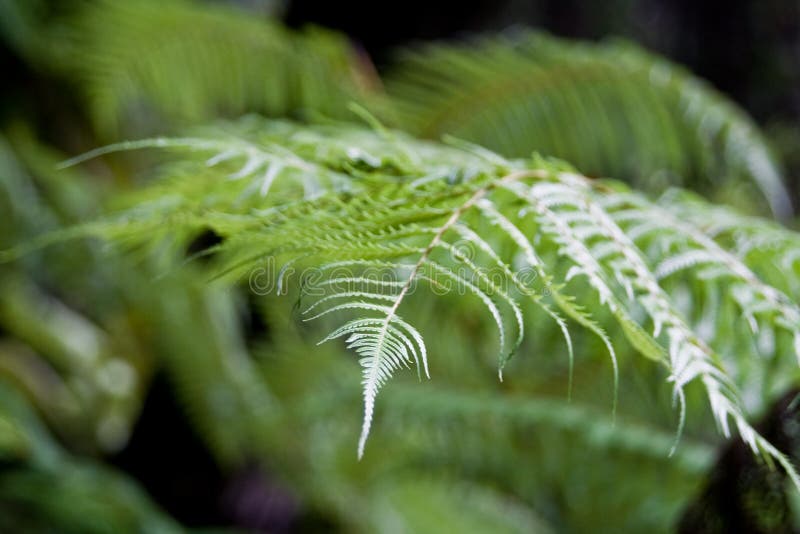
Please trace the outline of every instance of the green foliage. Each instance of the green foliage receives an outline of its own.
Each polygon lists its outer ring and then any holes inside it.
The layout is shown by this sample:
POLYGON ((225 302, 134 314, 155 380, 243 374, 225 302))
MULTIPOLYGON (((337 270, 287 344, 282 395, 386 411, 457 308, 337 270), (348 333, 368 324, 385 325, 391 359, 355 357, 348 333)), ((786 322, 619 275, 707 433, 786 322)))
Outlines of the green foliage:
MULTIPOLYGON (((608 176, 629 181, 652 192, 670 185, 688 185, 709 193, 745 180, 757 185, 773 212, 783 218, 792 212, 779 168, 763 137, 748 116, 732 102, 682 68, 629 43, 615 41, 597 44, 571 42, 529 30, 503 36, 482 38, 463 45, 427 45, 418 50, 404 52, 386 82, 390 97, 389 116, 410 132, 433 139, 448 133, 480 144, 510 157, 527 157, 533 150, 566 159, 591 176, 608 176)), ((725 199, 735 199, 737 195, 728 191, 725 199)))
MULTIPOLYGON (((797 482, 793 466, 750 425, 739 391, 764 399, 787 379, 794 380, 800 340, 800 309, 785 293, 761 280, 752 268, 703 230, 669 211, 670 203, 658 206, 619 185, 589 180, 560 163, 541 160, 509 160, 481 148, 462 145, 451 147, 415 141, 396 132, 372 132, 345 126, 300 127, 286 122, 260 122, 254 118, 222 128, 223 136, 153 140, 110 147, 102 152, 150 146, 178 148, 203 157, 185 156, 188 166, 138 197, 133 208, 82 228, 84 232, 131 244, 147 245, 169 236, 180 251, 202 229, 210 230, 224 241, 210 249, 213 276, 267 282, 274 276, 280 293, 297 267, 314 268, 302 274, 301 317, 306 321, 332 316, 348 318, 321 341, 343 338, 358 353, 363 371, 365 413, 359 449, 360 456, 371 425, 377 391, 398 368, 414 365, 428 373, 427 350, 419 329, 399 314, 407 297, 425 285, 432 292, 455 292, 477 298, 497 328, 498 373, 523 341, 524 309, 540 309, 563 332, 570 355, 572 343, 566 317, 594 333, 605 346, 617 374, 616 348, 606 331, 612 328, 623 333, 634 350, 665 367, 683 427, 686 407, 685 387, 694 382, 702 386, 719 429, 728 437, 731 423, 751 449, 778 461, 797 482), (771 341, 759 343, 757 350, 769 364, 755 364, 752 351, 743 349, 740 325, 704 316, 710 309, 733 310, 754 332, 743 337, 753 341, 757 333, 771 341), (692 276, 682 284, 666 284, 678 271, 692 276), (713 292, 722 283, 728 288, 723 294, 713 292), (685 292, 699 295, 683 303, 685 292), (253 271, 264 260, 266 272, 253 271)), ((707 208, 698 202, 692 207, 697 215, 707 208)))
POLYGON ((753 426, 773 400, 798 383, 800 244, 797 233, 766 219, 746 216, 668 185, 687 186, 719 200, 759 187, 777 214, 787 214, 778 167, 755 126, 736 106, 682 69, 627 44, 574 44, 530 32, 407 53, 390 72, 385 96, 365 60, 339 34, 315 29, 298 32, 229 8, 175 0, 28 2, 0 1, 2 37, 41 72, 71 87, 82 106, 69 129, 68 149, 159 132, 185 135, 122 142, 55 166, 64 156, 38 143, 25 128, 7 128, 0 140, 0 213, 0 332, 0 530, 118 531, 178 531, 127 474, 105 460, 126 446, 154 375, 164 373, 168 388, 225 477, 251 469, 265 474, 297 503, 303 517, 346 532, 428 532, 669 531, 702 486, 724 438, 735 433, 772 467, 777 488, 797 480, 793 466, 753 426), (314 125, 252 117, 202 128, 185 128, 200 121, 248 112, 317 120, 314 125), (345 104, 353 99, 413 135, 387 130, 359 106, 350 106, 373 130, 330 121, 353 119, 345 104), (582 173, 621 178, 648 192, 646 197, 615 181, 589 179, 582 173), (445 144, 414 139, 451 133, 487 148, 445 136, 445 144), (534 151, 564 158, 578 166, 533 155, 534 151), (139 172, 157 162, 153 176, 139 172))
POLYGON ((249 111, 278 116, 314 113, 334 116, 341 114, 342 104, 362 93, 368 84, 368 70, 343 36, 318 28, 309 28, 301 33, 288 30, 275 21, 257 18, 231 8, 198 5, 180 0, 116 2, 112 0, 95 0, 88 2, 51 31, 51 42, 60 49, 57 54, 46 59, 57 72, 62 72, 79 86, 95 129, 106 138, 114 139, 123 132, 140 135, 161 132, 175 125, 192 124, 222 115, 236 117, 249 111))
POLYGON ((136 484, 113 470, 79 460, 60 448, 33 411, 29 403, 12 388, 0 381, 0 459, 3 469, 0 482, 0 528, 9 532, 51 531, 53 525, 59 525, 59 532, 74 533, 85 532, 102 533, 142 531, 167 534, 181 531, 177 525, 155 506, 136 484))

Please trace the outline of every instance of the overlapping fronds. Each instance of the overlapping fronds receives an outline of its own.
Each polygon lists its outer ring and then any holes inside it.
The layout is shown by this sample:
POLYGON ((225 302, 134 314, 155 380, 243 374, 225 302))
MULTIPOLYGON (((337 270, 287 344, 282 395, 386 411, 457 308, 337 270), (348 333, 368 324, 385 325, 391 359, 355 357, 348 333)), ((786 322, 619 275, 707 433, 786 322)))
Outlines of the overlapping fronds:
MULTIPOLYGON (((425 332, 430 357, 432 380, 419 382, 414 373, 398 373, 382 394, 365 457, 356 464, 350 462, 357 419, 341 416, 357 410, 359 399, 354 362, 338 346, 329 343, 315 347, 317 337, 286 325, 283 297, 271 296, 258 301, 274 334, 257 352, 265 378, 285 406, 293 409, 279 428, 308 447, 296 447, 299 453, 308 454, 308 462, 281 463, 301 466, 315 490, 327 471, 341 473, 336 479, 337 513, 361 523, 374 517, 351 516, 352 501, 365 502, 364 509, 383 509, 374 499, 405 476, 438 478, 457 473, 458 479, 502 491, 506 500, 525 503, 557 530, 587 531, 597 522, 595 511, 601 509, 606 530, 649 530, 668 533, 676 515, 695 492, 715 455, 713 428, 703 430, 709 419, 693 407, 686 433, 674 455, 667 456, 675 441, 668 396, 659 395, 660 372, 641 361, 648 377, 643 390, 636 387, 631 367, 622 367, 619 410, 616 419, 603 399, 610 397, 611 377, 604 359, 581 349, 577 354, 572 401, 566 398, 566 360, 559 354, 564 342, 532 317, 519 355, 500 384, 490 369, 493 359, 492 321, 476 326, 481 304, 453 295, 410 302, 403 313, 425 332), (613 492, 607 491, 609 478, 633 465, 637 467, 613 492), (660 503, 657 508, 642 506, 645 493, 648 500, 660 503), (577 476, 582 482, 578 488, 572 482, 577 476), (376 471, 386 475, 365 476, 376 471)), ((415 513, 411 504, 393 510, 398 522, 415 513)), ((575 331, 576 347, 581 347, 585 336, 575 331)), ((419 491, 423 503, 428 497, 422 486, 419 491)), ((620 354, 622 363, 632 355, 620 354)))
MULTIPOLYGON (((435 356, 427 352, 424 337, 434 335, 402 313, 408 300, 444 293, 461 295, 480 304, 490 322, 495 324, 499 373, 523 340, 526 313, 539 313, 563 333, 565 355, 572 357, 570 321, 588 329, 605 347, 616 374, 618 346, 608 332, 621 332, 637 352, 665 367, 683 426, 686 388, 694 384, 703 392, 723 435, 730 435, 732 425, 752 450, 780 463, 796 483, 796 473, 785 457, 752 427, 740 394, 739 366, 760 367, 764 358, 796 370, 799 309, 793 299, 770 285, 704 228, 673 213, 668 202, 658 206, 623 187, 586 178, 560 162, 541 159, 509 160, 482 148, 459 142, 452 147, 417 141, 392 131, 372 132, 345 126, 304 127, 285 122, 262 122, 254 118, 222 128, 225 134, 170 140, 159 139, 116 147, 165 146, 189 151, 175 179, 139 193, 134 207, 77 230, 118 241, 147 243, 154 241, 154 233, 171 234, 180 251, 200 232, 211 230, 221 242, 204 251, 215 278, 247 280, 256 293, 300 288, 300 318, 323 320, 333 330, 322 342, 341 338, 358 353, 363 371, 365 409, 359 455, 369 432, 378 390, 397 369, 413 366, 435 375, 435 356), (681 270, 692 275, 690 288, 702 293, 723 279, 733 288, 728 297, 754 326, 791 340, 760 345, 760 353, 726 343, 726 335, 738 327, 719 323, 709 333, 698 326, 694 307, 685 305, 669 277, 681 270), (247 151, 230 153, 231 138, 239 135, 247 151), (316 186, 310 190, 302 185, 313 180, 316 186), (665 232, 650 231, 658 224, 665 232)), ((698 203, 696 213, 712 209, 698 203)))
POLYGON ((785 293, 796 302, 800 299, 800 284, 797 279, 800 274, 800 240, 797 233, 777 223, 755 217, 746 217, 724 206, 710 206, 697 197, 682 191, 671 191, 662 196, 658 203, 671 212, 676 219, 687 222, 702 230, 708 237, 713 239, 751 269, 760 277, 785 293))
POLYGON ((356 97, 369 81, 364 61, 342 36, 326 30, 311 28, 300 33, 286 29, 280 23, 225 7, 201 6, 180 0, 119 2, 106 0, 92 0, 64 21, 63 27, 50 32, 52 41, 58 52, 50 61, 78 85, 87 102, 91 118, 101 135, 116 136, 121 132, 147 134, 170 127, 223 116, 238 116, 249 111, 282 116, 294 113, 315 112, 334 116, 346 101, 356 97))
POLYGON ((536 32, 522 31, 499 37, 484 38, 465 45, 431 45, 405 53, 386 81, 395 121, 413 133, 433 139, 447 133, 472 141, 511 157, 526 157, 534 151, 563 158, 591 176, 609 176, 635 183, 639 187, 659 191, 667 185, 687 185, 707 191, 747 179, 758 186, 775 214, 785 216, 791 212, 779 169, 759 131, 745 113, 732 102, 681 67, 626 42, 611 42, 596 44, 569 42, 536 32))

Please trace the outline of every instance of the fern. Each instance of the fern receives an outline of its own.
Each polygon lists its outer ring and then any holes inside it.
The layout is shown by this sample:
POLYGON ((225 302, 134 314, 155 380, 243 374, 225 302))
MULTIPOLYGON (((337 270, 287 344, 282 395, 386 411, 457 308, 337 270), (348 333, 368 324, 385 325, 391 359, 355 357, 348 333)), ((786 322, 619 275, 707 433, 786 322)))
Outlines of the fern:
MULTIPOLYGON (((604 360, 583 347, 580 332, 574 332, 578 350, 573 401, 566 402, 566 360, 558 355, 559 338, 549 339, 546 321, 531 315, 521 354, 509 367, 501 385, 490 369, 494 363, 493 320, 476 324, 482 304, 454 295, 413 300, 413 294, 403 311, 426 335, 433 381, 418 383, 415 373, 398 373, 381 395, 366 454, 360 462, 351 462, 359 420, 341 415, 352 414, 364 400, 359 396, 357 364, 333 343, 315 347, 316 338, 305 324, 296 329, 286 324, 284 296, 261 297, 256 305, 269 317, 270 339, 253 354, 262 365, 263 377, 290 415, 280 423, 280 440, 265 454, 280 458, 281 472, 291 480, 302 480, 303 495, 322 497, 321 507, 332 508, 351 525, 370 530, 418 514, 414 505, 429 498, 422 484, 415 499, 398 504, 386 518, 383 498, 398 481, 416 477, 464 481, 500 492, 511 502, 524 502, 557 530, 584 530, 597 522, 596 509, 602 509, 605 529, 668 531, 682 508, 700 486, 718 443, 705 417, 695 408, 681 445, 671 458, 667 456, 675 441, 669 403, 660 401, 662 377, 642 361, 648 379, 639 389, 626 353, 620 353, 624 379, 620 385, 620 406, 615 421, 601 398, 611 385, 604 360), (608 492, 608 479, 636 464, 626 481, 608 492), (353 514, 353 501, 372 514, 353 514), (286 457, 287 448, 295 452, 294 461, 286 457), (320 488, 321 481, 335 479, 334 483, 320 488)), ((433 518, 427 523, 430 530, 438 527, 433 518)))
MULTIPOLYGON (((759 322, 797 337, 796 304, 744 266, 735 256, 690 222, 676 220, 666 205, 659 207, 620 186, 587 179, 562 163, 540 159, 510 160, 478 147, 460 144, 451 147, 416 141, 394 131, 371 132, 344 126, 305 127, 283 122, 258 123, 253 117, 238 126, 241 141, 252 148, 247 159, 225 158, 229 145, 212 136, 168 141, 159 139, 109 148, 104 151, 142 146, 166 146, 189 151, 182 172, 192 180, 176 179, 139 194, 135 208, 80 228, 81 233, 152 244, 154 228, 168 226, 180 250, 204 227, 222 237, 222 243, 205 252, 212 257, 211 272, 225 279, 253 278, 259 260, 272 261, 278 288, 289 287, 295 268, 311 268, 302 279, 303 299, 314 300, 303 315, 308 320, 352 316, 322 340, 341 338, 359 354, 364 376, 364 414, 359 456, 369 433, 377 391, 398 368, 414 364, 427 370, 427 355, 422 335, 412 321, 400 316, 402 306, 421 284, 434 293, 458 291, 478 298, 498 328, 499 372, 518 346, 523 332, 518 310, 544 309, 569 339, 564 314, 602 339, 616 367, 615 348, 606 332, 619 329, 638 352, 666 367, 683 424, 686 386, 699 382, 723 435, 729 435, 731 422, 751 449, 779 462, 797 484, 797 474, 786 458, 751 426, 737 390, 741 385, 730 365, 752 361, 753 353, 724 346, 719 337, 699 335, 660 276, 676 265, 699 275, 701 270, 684 259, 689 250, 702 253, 752 296, 736 301, 759 322), (272 175, 270 189, 261 196, 246 182, 263 180, 265 173, 272 175), (651 221, 664 221, 667 231, 662 238, 647 232, 651 221), (269 155, 269 166, 248 164, 256 153, 269 155), (457 253, 466 241, 475 254, 457 253), (301 185, 311 180, 317 185, 312 194, 301 185), (667 239, 667 245, 649 243, 647 239, 667 239), (159 202, 168 193, 173 202, 159 202), (206 153, 200 161, 190 154, 206 153)), ((774 343, 771 357, 780 362, 797 359, 797 348, 774 343)), ((717 278, 698 275, 692 282, 696 288, 707 288, 717 278)), ((228 140, 237 125, 224 126, 228 140)))
POLYGON ((707 236, 716 241, 761 278, 796 302, 800 297, 797 277, 800 272, 800 243, 796 233, 777 223, 754 217, 746 217, 724 206, 710 206, 690 194, 680 191, 672 191, 665 194, 659 201, 680 221, 685 221, 698 228, 707 236))
POLYGON ((729 187, 745 178, 756 184, 774 213, 785 218, 792 211, 778 165, 754 123, 737 106, 680 67, 627 43, 617 41, 598 44, 568 42, 535 31, 519 31, 502 36, 478 39, 468 45, 428 45, 418 50, 405 52, 387 78, 387 90, 390 95, 385 114, 401 126, 418 135, 435 138, 448 133, 473 141, 512 157, 526 157, 534 150, 566 159, 591 176, 612 176, 658 192, 668 185, 691 184, 705 191, 729 187))
POLYGON ((294 33, 270 19, 262 20, 231 8, 196 5, 182 0, 117 2, 109 0, 92 0, 44 33, 59 51, 42 59, 52 70, 64 74, 77 85, 86 102, 89 115, 97 131, 103 136, 117 138, 122 131, 142 135, 221 116, 238 116, 246 112, 258 112, 271 115, 310 113, 336 115, 342 103, 363 93, 369 84, 370 71, 342 36, 316 27, 294 33))
MULTIPOLYGON (((401 54, 401 62, 389 70, 385 96, 370 64, 337 34, 313 28, 298 34, 271 20, 258 21, 233 9, 198 7, 181 0, 120 2, 93 0, 53 23, 25 31, 45 37, 23 39, 20 46, 38 50, 38 62, 77 86, 89 108, 89 116, 101 138, 118 138, 121 132, 137 135, 161 132, 216 117, 253 112, 276 116, 299 115, 345 117, 343 104, 353 99, 370 105, 398 125, 420 136, 437 138, 445 132, 469 139, 512 157, 526 157, 534 150, 566 159, 591 176, 614 176, 658 192, 666 185, 692 185, 732 199, 745 178, 757 185, 774 213, 784 218, 792 212, 778 166, 753 122, 732 103, 675 65, 624 42, 595 45, 570 43, 529 31, 482 40, 470 48, 434 45, 401 54)), ((11 2, 13 17, 29 12, 11 2)))

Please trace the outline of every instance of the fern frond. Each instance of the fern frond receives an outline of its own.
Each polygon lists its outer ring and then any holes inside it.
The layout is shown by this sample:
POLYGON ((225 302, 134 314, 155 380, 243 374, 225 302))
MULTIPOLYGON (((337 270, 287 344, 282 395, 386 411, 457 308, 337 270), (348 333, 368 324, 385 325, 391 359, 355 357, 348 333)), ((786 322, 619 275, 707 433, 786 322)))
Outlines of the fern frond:
MULTIPOLYGON (((740 258, 726 250, 709 235, 671 212, 647 202, 637 196, 631 196, 630 211, 614 211, 617 220, 624 219, 624 224, 630 227, 629 232, 635 234, 637 242, 644 251, 653 245, 670 254, 658 264, 655 270, 655 277, 665 278, 683 270, 691 270, 708 281, 724 279, 728 286, 730 294, 756 333, 759 327, 757 317, 771 321, 777 326, 787 330, 792 336, 796 351, 800 354, 800 307, 783 292, 762 281, 740 258), (653 215, 658 219, 658 226, 651 224, 653 215)), ((695 219, 703 208, 697 205, 694 215, 695 219)), ((606 209, 623 208, 619 203, 613 207, 607 204, 606 209)), ((715 221, 713 216, 707 220, 715 221)))
MULTIPOLYGON (((274 317, 274 335, 259 353, 266 379, 295 414, 282 431, 304 433, 312 472, 301 462, 314 494, 325 471, 336 470, 336 509, 349 518, 353 500, 371 500, 372 495, 386 495, 386 486, 406 474, 436 476, 458 473, 459 479, 502 490, 506 497, 526 503, 550 524, 578 530, 591 529, 598 507, 604 511, 604 524, 609 528, 667 532, 697 489, 713 460, 718 442, 692 395, 688 429, 673 457, 667 456, 675 441, 667 398, 662 400, 661 377, 653 365, 636 365, 623 350, 620 355, 623 374, 617 418, 612 418, 608 408, 597 399, 612 387, 602 357, 598 358, 582 342, 591 340, 575 331, 578 352, 574 399, 569 403, 561 390, 566 377, 557 332, 551 332, 541 313, 529 317, 527 338, 512 369, 508 369, 502 387, 482 363, 482 353, 494 354, 494 341, 485 339, 493 324, 475 325, 477 308, 451 294, 440 299, 409 300, 405 313, 426 335, 434 380, 419 384, 410 373, 399 373, 382 393, 369 441, 369 450, 359 465, 341 460, 353 452, 359 421, 340 415, 353 412, 362 401, 358 392, 356 368, 335 345, 316 347, 305 331, 286 327, 281 297, 271 296, 257 302, 268 317, 274 317), (625 483, 608 492, 608 479, 635 464, 625 483), (381 487, 364 486, 365 475, 377 469, 383 474, 368 479, 381 487), (656 510, 643 504, 643 497, 660 502, 656 510), (575 509, 587 511, 581 519, 575 516, 575 509), (581 489, 575 489, 574 480, 581 480, 581 489)), ((396 512, 405 518, 406 505, 396 512)), ((377 508, 365 502, 364 510, 377 508)))
MULTIPOLYGON (((309 173, 333 174, 346 185, 342 189, 330 185, 312 198, 297 188, 237 203, 240 187, 223 172, 187 157, 185 170, 192 178, 191 188, 181 181, 153 186, 149 196, 174 195, 178 201, 139 212, 123 212, 86 228, 85 233, 148 243, 153 225, 169 221, 185 231, 183 248, 201 223, 223 240, 211 250, 210 273, 230 279, 252 278, 262 260, 273 269, 265 275, 288 288, 297 269, 302 271, 303 298, 312 298, 304 318, 325 321, 346 317, 324 340, 341 339, 358 354, 363 370, 364 418, 358 452, 361 456, 370 427, 378 390, 398 368, 420 364, 429 371, 422 327, 400 314, 406 302, 420 291, 475 296, 498 328, 499 372, 520 341, 524 324, 519 314, 538 308, 551 318, 572 346, 564 315, 599 336, 612 358, 616 383, 618 346, 606 332, 621 331, 639 353, 665 366, 680 413, 679 434, 685 420, 685 388, 697 383, 704 391, 713 415, 725 437, 731 434, 731 423, 751 449, 782 464, 796 484, 800 482, 788 460, 752 427, 739 394, 738 374, 730 369, 731 361, 759 365, 754 353, 700 335, 664 277, 656 274, 673 270, 669 263, 698 275, 710 257, 739 284, 750 286, 756 304, 746 309, 765 325, 795 332, 796 305, 757 276, 692 222, 677 220, 665 206, 655 206, 638 194, 579 175, 562 163, 540 159, 512 160, 470 146, 452 147, 417 141, 393 132, 372 133, 352 127, 330 125, 315 127, 266 122, 255 132, 251 122, 241 135, 271 157, 271 164, 290 164, 298 157, 309 173), (639 226, 654 220, 664 223, 666 245, 639 226), (701 262, 687 260, 683 254, 693 250, 707 255, 701 262), (465 243, 475 248, 468 253, 462 249, 465 243), (531 283, 524 268, 535 274, 531 283)), ((708 290, 717 278, 696 275, 692 287, 708 290)))
POLYGON ((659 199, 658 204, 669 210, 678 221, 685 221, 701 231, 729 253, 734 256, 766 283, 786 294, 796 303, 800 298, 800 240, 797 233, 779 224, 756 217, 746 217, 724 206, 710 205, 684 191, 673 190, 665 194, 659 199))
POLYGON ((367 87, 367 70, 343 36, 317 28, 298 33, 286 29, 276 21, 257 18, 229 7, 198 5, 180 0, 116 2, 112 0, 92 0, 52 31, 52 44, 58 51, 52 67, 76 82, 88 105, 90 116, 98 132, 109 137, 118 136, 122 131, 145 135, 176 125, 185 125, 224 116, 239 116, 249 111, 284 117, 291 113, 314 112, 333 116, 367 87))
MULTIPOLYGON (((657 461, 664 461, 674 446, 674 436, 656 428, 613 419, 601 410, 592 409, 577 403, 566 403, 558 399, 538 398, 534 396, 496 396, 476 397, 466 392, 445 388, 423 388, 404 385, 386 392, 393 418, 399 417, 406 413, 411 417, 445 420, 459 418, 478 420, 482 417, 504 420, 517 425, 540 425, 551 431, 588 435, 595 437, 581 440, 592 446, 600 448, 613 448, 657 461)), ((682 445, 673 458, 684 470, 702 473, 713 459, 713 449, 700 442, 687 442, 682 445)))
POLYGON ((746 178, 756 183, 775 215, 786 216, 792 212, 778 165, 752 120, 731 101, 678 66, 628 43, 614 42, 595 44, 570 42, 533 31, 520 31, 507 35, 477 39, 468 46, 437 44, 405 52, 387 80, 387 90, 392 97, 387 114, 398 124, 419 136, 435 138, 447 133, 472 141, 512 157, 526 157, 534 151, 563 158, 591 176, 609 176, 635 183, 636 187, 659 191, 667 185, 693 184, 706 191, 746 178))

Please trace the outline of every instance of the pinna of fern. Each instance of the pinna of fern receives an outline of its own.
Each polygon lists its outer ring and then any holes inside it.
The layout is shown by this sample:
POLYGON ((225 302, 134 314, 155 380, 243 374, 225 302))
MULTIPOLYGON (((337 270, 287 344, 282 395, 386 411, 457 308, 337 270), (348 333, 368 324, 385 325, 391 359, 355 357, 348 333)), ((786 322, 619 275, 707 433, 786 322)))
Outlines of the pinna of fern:
MULTIPOLYGON (((299 282, 303 289, 299 316, 305 321, 320 320, 332 329, 322 342, 341 338, 358 354, 363 373, 364 416, 358 452, 363 455, 379 388, 400 368, 413 366, 435 375, 435 357, 426 350, 424 329, 402 313, 408 299, 452 291, 477 300, 497 329, 499 376, 524 337, 524 314, 538 313, 559 329, 565 339, 565 357, 572 359, 571 324, 587 328, 605 346, 616 377, 618 345, 607 332, 621 332, 636 351, 665 368, 679 414, 679 433, 684 421, 685 391, 691 385, 703 390, 715 419, 725 437, 734 429, 753 451, 779 463, 798 486, 797 473, 786 457, 753 428, 741 396, 742 381, 735 367, 744 361, 756 366, 761 359, 747 350, 732 350, 719 335, 699 328, 694 320, 699 302, 683 303, 668 276, 682 270, 691 274, 691 287, 702 289, 727 279, 733 289, 722 296, 731 306, 738 306, 753 327, 772 330, 777 341, 769 346, 769 361, 796 376, 800 310, 792 297, 768 283, 709 229, 679 217, 669 203, 658 205, 618 184, 588 179, 561 162, 539 158, 514 160, 454 139, 450 146, 414 140, 401 133, 339 125, 309 126, 250 118, 238 124, 226 125, 194 138, 154 139, 108 147, 69 163, 120 149, 159 147, 177 150, 182 166, 173 169, 174 177, 135 194, 133 207, 74 229, 66 235, 96 235, 116 242, 146 246, 158 236, 171 235, 181 250, 201 231, 213 231, 222 241, 203 252, 212 277, 225 280, 248 280, 256 290, 280 289, 299 282), (653 221, 658 221, 664 232, 655 232, 653 221)), ((697 212, 714 208, 698 203, 697 212)))

